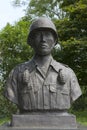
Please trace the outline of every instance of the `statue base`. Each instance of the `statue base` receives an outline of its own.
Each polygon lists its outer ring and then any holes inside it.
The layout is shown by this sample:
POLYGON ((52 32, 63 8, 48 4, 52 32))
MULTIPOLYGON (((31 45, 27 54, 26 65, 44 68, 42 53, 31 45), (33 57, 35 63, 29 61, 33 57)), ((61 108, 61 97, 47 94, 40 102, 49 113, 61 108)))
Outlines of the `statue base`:
POLYGON ((66 113, 60 113, 54 112, 50 113, 52 112, 37 113, 33 112, 34 113, 30 113, 22 115, 12 115, 12 119, 11 124, 12 128, 18 128, 18 130, 21 128, 24 130, 25 130, 26 127, 26 130, 52 130, 67 129, 71 129, 69 130, 73 129, 73 130, 75 129, 76 130, 77 128, 76 118, 75 115, 70 114, 66 113))

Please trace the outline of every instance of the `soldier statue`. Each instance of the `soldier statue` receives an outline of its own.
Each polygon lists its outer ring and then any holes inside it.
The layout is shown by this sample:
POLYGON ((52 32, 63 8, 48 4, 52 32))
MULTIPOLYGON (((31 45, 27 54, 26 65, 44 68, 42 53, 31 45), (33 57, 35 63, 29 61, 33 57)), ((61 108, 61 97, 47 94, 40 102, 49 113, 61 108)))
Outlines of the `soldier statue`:
POLYGON ((18 106, 20 113, 37 112, 41 111, 42 112, 58 111, 65 112, 70 108, 72 102, 76 100, 82 93, 75 74, 72 69, 65 65, 54 60, 51 54, 51 52, 54 47, 57 43, 58 36, 57 33, 56 28, 52 21, 49 19, 45 17, 41 17, 37 19, 31 24, 27 42, 34 50, 34 55, 32 59, 24 63, 17 65, 11 72, 8 77, 5 89, 5 95, 7 98, 18 106))

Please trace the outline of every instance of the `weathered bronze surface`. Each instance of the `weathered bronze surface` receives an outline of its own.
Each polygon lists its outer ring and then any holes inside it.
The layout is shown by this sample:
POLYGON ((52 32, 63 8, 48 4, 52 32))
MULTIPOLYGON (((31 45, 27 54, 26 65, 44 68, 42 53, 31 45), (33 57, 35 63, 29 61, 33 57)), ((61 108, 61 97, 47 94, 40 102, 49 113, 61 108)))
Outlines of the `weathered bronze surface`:
POLYGON ((5 92, 5 96, 11 101, 17 105, 20 111, 20 113, 26 113, 34 111, 34 112, 41 111, 39 112, 48 111, 57 111, 66 112, 70 107, 72 102, 76 100, 82 94, 75 74, 72 69, 67 66, 60 63, 54 60, 51 54, 51 52, 55 45, 57 41, 57 35, 56 28, 52 21, 47 18, 43 17, 41 17, 34 22, 32 23, 28 37, 28 42, 34 50, 35 54, 31 60, 21 64, 17 66, 13 69, 9 75, 6 85, 5 92))

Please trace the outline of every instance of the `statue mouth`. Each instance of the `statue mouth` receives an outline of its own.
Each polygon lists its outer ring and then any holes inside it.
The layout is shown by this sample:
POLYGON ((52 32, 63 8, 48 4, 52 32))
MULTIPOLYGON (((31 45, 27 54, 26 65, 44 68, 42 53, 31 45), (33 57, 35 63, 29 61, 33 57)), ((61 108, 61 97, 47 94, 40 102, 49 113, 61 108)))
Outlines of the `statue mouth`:
POLYGON ((41 48, 48 48, 48 45, 45 43, 41 42, 40 45, 41 48))

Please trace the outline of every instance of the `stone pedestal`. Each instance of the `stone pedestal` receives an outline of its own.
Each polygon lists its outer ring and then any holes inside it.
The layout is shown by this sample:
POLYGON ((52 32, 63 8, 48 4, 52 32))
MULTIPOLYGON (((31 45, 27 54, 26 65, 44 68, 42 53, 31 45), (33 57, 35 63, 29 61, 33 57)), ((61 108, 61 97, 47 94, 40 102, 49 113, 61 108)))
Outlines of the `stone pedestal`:
POLYGON ((27 115, 12 115, 12 119, 11 124, 12 128, 18 128, 18 130, 21 128, 25 130, 25 127, 28 130, 57 130, 68 129, 72 130, 70 129, 74 129, 76 130, 77 128, 76 117, 74 115, 66 113, 61 113, 63 114, 54 112, 53 113, 49 113, 45 112, 47 113, 30 113, 27 115))

